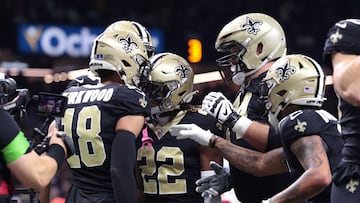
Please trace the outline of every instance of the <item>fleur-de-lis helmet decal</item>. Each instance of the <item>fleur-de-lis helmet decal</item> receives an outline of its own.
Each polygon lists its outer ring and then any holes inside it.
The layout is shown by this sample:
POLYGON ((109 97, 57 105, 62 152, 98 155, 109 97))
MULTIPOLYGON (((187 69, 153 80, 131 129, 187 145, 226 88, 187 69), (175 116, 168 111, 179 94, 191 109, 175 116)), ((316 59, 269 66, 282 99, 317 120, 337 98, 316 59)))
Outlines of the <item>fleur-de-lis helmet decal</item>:
POLYGON ((136 49, 138 49, 138 44, 132 39, 130 35, 127 35, 126 38, 119 38, 119 42, 126 53, 131 53, 136 49))

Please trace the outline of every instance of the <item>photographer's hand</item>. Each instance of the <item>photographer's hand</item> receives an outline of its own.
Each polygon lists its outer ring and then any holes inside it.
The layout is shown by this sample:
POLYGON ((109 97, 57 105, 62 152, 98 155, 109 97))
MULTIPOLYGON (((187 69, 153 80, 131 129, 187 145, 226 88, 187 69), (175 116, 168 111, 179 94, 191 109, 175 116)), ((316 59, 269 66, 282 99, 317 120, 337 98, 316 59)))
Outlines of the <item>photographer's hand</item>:
POLYGON ((66 155, 65 157, 67 158, 74 154, 75 152, 75 150, 73 142, 71 138, 67 136, 66 135, 64 132, 60 131, 56 128, 55 121, 53 121, 49 126, 48 133, 48 137, 50 137, 49 144, 49 145, 54 144, 58 144, 63 147, 66 155))

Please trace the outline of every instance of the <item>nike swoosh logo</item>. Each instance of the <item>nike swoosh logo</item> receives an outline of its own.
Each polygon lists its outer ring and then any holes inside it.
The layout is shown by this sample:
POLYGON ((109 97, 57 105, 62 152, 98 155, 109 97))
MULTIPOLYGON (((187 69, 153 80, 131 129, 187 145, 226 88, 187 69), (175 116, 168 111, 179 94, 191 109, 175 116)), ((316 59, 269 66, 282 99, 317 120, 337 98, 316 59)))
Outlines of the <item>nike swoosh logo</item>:
POLYGON ((224 113, 222 114, 226 116, 228 113, 227 108, 226 108, 224 113))
POLYGON ((295 118, 303 113, 303 111, 297 111, 289 115, 290 119, 290 120, 294 120, 295 118))
POLYGON ((347 26, 347 22, 342 22, 344 23, 336 23, 336 26, 341 27, 339 28, 345 29, 347 26))
POLYGON ((84 82, 84 81, 83 77, 82 79, 79 79, 75 78, 74 80, 79 83, 80 83, 80 84, 84 82))

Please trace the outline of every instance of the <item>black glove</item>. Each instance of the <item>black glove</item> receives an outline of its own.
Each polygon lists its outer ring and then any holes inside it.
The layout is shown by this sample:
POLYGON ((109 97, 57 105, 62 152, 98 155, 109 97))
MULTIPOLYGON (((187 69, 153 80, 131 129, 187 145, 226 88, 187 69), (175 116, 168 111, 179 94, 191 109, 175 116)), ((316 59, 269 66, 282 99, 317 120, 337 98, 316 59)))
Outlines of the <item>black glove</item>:
POLYGON ((225 171, 220 165, 213 161, 210 161, 210 166, 214 169, 215 173, 215 175, 200 179, 196 181, 196 186, 197 184, 196 191, 202 194, 200 195, 205 198, 208 197, 214 197, 218 196, 227 191, 231 190, 232 186, 230 174, 225 171))

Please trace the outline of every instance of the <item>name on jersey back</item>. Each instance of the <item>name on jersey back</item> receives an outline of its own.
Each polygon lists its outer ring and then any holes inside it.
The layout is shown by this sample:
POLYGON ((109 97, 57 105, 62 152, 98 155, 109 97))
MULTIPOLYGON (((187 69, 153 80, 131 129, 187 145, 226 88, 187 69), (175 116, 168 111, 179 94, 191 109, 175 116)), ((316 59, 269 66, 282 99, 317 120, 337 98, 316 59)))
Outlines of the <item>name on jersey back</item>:
POLYGON ((64 92, 63 95, 68 97, 68 104, 75 104, 92 102, 99 101, 107 102, 111 99, 114 92, 114 89, 112 88, 109 88, 105 89, 95 89, 85 90, 70 92, 64 92))

